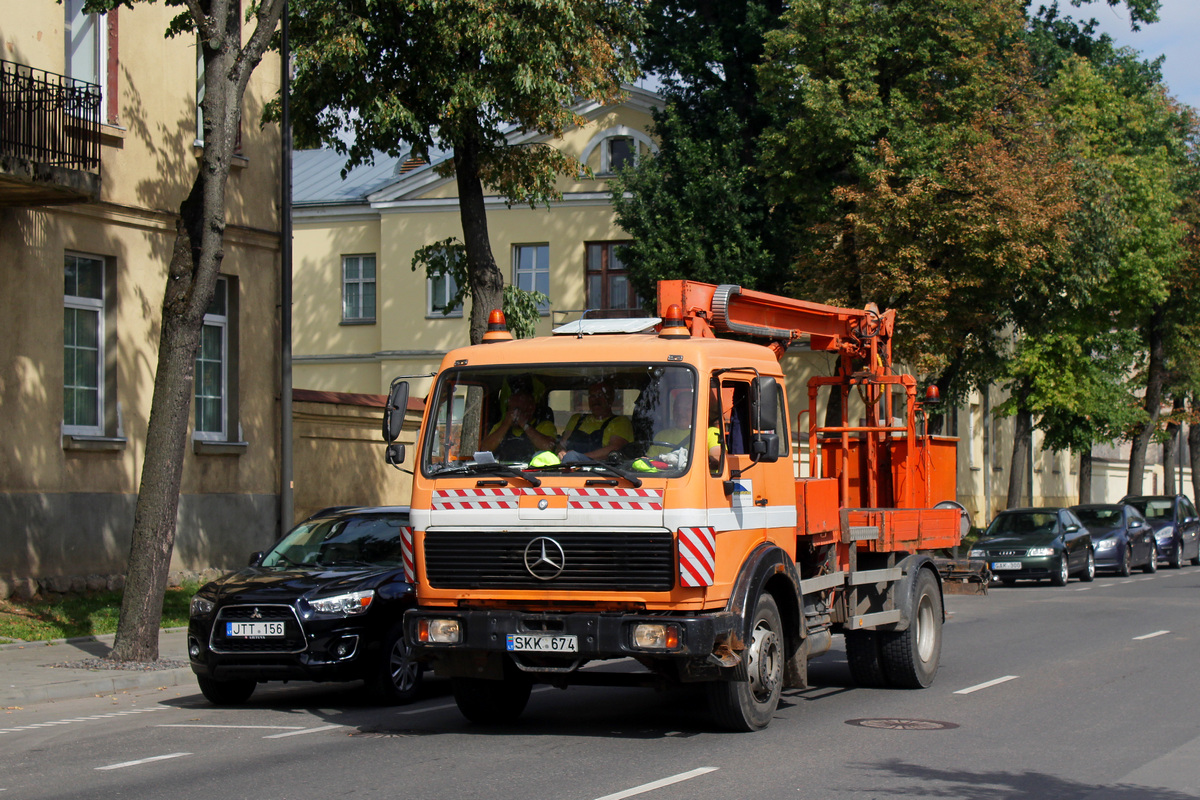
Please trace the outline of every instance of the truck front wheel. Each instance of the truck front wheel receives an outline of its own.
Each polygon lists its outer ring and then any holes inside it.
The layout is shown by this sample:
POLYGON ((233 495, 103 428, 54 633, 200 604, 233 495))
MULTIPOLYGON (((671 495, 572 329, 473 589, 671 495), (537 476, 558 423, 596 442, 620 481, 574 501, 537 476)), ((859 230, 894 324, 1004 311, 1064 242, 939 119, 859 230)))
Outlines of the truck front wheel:
POLYGON ((901 632, 881 633, 881 653, 884 671, 891 686, 898 688, 926 688, 932 684, 939 667, 942 638, 943 606, 941 593, 936 579, 929 570, 922 569, 914 582, 909 627, 901 632))
POLYGON ((722 681, 709 684, 708 689, 714 719, 722 726, 735 731, 752 731, 766 728, 777 708, 782 687, 785 655, 784 636, 778 607, 770 594, 764 593, 757 601, 747 646, 742 656, 747 659, 748 681, 722 681))
POLYGON ((479 724, 499 724, 513 721, 520 716, 527 704, 531 693, 532 683, 524 674, 514 669, 505 669, 506 677, 502 680, 494 680, 464 677, 451 678, 453 695, 460 711, 469 721, 479 724))

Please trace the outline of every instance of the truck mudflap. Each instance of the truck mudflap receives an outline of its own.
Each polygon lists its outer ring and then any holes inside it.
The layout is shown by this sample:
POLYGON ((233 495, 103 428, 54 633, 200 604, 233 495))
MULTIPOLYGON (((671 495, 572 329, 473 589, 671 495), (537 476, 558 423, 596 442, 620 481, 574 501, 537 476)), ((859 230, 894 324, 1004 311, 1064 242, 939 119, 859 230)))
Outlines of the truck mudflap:
POLYGON ((990 571, 986 561, 965 559, 936 558, 932 559, 941 577, 943 594, 969 594, 986 595, 990 579, 990 571))
POLYGON ((417 658, 433 663, 439 674, 454 677, 500 677, 494 674, 507 655, 522 671, 544 673, 572 673, 590 661, 624 658, 680 660, 694 665, 680 670, 685 675, 727 665, 721 655, 740 634, 738 616, 725 610, 688 616, 576 611, 557 613, 453 608, 449 609, 410 609, 404 616, 405 633, 417 658), (673 626, 678 635, 673 647, 639 647, 634 640, 634 629, 641 624, 673 626), (438 643, 421 640, 421 624, 438 620, 456 620, 462 633, 457 643, 438 643))

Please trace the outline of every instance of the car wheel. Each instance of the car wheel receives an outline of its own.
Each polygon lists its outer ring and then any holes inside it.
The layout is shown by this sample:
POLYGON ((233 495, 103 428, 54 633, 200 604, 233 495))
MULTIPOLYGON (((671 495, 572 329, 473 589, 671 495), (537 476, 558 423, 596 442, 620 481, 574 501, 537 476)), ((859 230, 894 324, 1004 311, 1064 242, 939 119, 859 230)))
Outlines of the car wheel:
POLYGON ((402 625, 398 624, 392 629, 384 640, 379 659, 368 682, 368 688, 377 700, 386 705, 396 705, 410 703, 419 695, 423 681, 423 666, 410 656, 410 650, 404 637, 402 625))
POLYGON ((230 680, 219 680, 207 677, 197 676, 199 687, 204 697, 211 703, 218 706, 227 706, 240 705, 246 702, 255 690, 257 683, 253 679, 230 680))
POLYGON ((518 718, 528 703, 532 687, 532 681, 509 663, 505 664, 505 679, 494 680, 464 677, 455 677, 450 680, 455 701, 461 713, 470 721, 477 724, 498 724, 510 722, 518 718))
POLYGON ((1150 553, 1148 559, 1145 565, 1143 565, 1143 571, 1148 574, 1153 574, 1157 572, 1157 555, 1156 546, 1151 546, 1150 553))
MULTIPOLYGON (((1094 580, 1096 572, 1094 550, 1088 549, 1085 568, 1080 577, 1081 582, 1090 582, 1094 580)), ((1125 559, 1128 560, 1128 555, 1125 559)))
POLYGON ((930 571, 922 569, 916 577, 909 626, 904 632, 881 632, 881 651, 884 670, 890 686, 910 689, 925 688, 931 685, 939 668, 943 617, 942 597, 936 579, 930 571))
POLYGON ((1183 554, 1183 542, 1181 541, 1176 542, 1171 555, 1168 560, 1168 566, 1172 569, 1181 569, 1184 561, 1183 554))
POLYGON ((1128 577, 1131 573, 1131 563, 1130 553, 1128 547, 1123 547, 1121 559, 1117 570, 1117 574, 1123 577, 1128 577))
POLYGON ((1060 561, 1057 570, 1051 577, 1051 583, 1055 586, 1065 586, 1069 579, 1069 566, 1067 554, 1065 552, 1060 555, 1060 561))
POLYGON ((776 603, 770 594, 763 593, 756 604, 748 642, 744 656, 747 660, 748 681, 714 681, 707 684, 712 715, 721 726, 733 731, 752 731, 764 729, 770 722, 778 706, 784 677, 785 643, 782 623, 776 603))

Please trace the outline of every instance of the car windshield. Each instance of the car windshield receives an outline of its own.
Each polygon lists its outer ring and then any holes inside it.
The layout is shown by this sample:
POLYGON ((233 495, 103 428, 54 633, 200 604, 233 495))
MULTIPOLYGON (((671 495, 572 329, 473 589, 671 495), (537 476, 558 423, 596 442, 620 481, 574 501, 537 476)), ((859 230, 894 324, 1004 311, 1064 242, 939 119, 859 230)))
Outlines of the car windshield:
POLYGON ((1109 528, 1122 524, 1122 511, 1118 508, 1072 508, 1084 525, 1109 528))
POLYGON ((1014 512, 1001 514, 991 523, 986 532, 986 536, 1011 535, 1026 535, 1050 533, 1054 532, 1056 520, 1056 515, 1051 512, 1014 512))
POLYGON ((1140 499, 1129 501, 1129 504, 1135 507, 1142 513, 1145 518, 1153 520, 1173 519, 1173 502, 1169 499, 1140 499))
POLYGON ((397 567, 402 566, 401 531, 408 521, 405 514, 363 514, 322 518, 303 522, 285 536, 262 558, 261 567, 282 569, 301 567, 374 566, 397 567))
POLYGON ((428 477, 475 474, 537 482, 536 475, 593 472, 602 480, 640 479, 657 474, 667 477, 682 474, 691 464, 696 428, 696 373, 692 367, 655 364, 580 364, 457 367, 441 373, 431 395, 431 414, 422 449, 421 470, 428 477))

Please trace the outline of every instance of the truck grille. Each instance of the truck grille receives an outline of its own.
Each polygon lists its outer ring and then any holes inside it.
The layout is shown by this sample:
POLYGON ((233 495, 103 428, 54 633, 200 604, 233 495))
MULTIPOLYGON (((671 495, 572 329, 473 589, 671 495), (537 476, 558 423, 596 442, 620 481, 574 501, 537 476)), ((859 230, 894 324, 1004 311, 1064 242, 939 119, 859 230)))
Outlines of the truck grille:
POLYGON ((436 588, 637 591, 668 591, 673 587, 675 574, 673 536, 665 531, 626 533, 599 531, 552 531, 536 533, 437 531, 426 533, 424 539, 425 568, 430 584, 436 588))
POLYGON ((210 649, 218 653, 296 653, 307 649, 303 629, 292 607, 287 605, 248 604, 222 607, 218 612, 210 636, 210 649), (259 639, 230 637, 226 635, 228 622, 273 622, 284 621, 284 636, 259 639))

